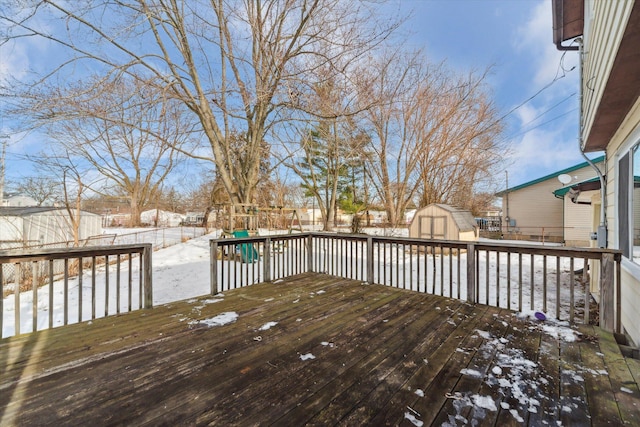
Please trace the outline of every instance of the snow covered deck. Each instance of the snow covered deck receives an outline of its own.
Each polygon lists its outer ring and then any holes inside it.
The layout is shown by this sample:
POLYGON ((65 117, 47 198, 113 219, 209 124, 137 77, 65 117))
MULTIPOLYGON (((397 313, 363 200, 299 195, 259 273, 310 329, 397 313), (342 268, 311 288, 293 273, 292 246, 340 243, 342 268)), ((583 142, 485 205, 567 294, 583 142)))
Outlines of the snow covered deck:
POLYGON ((572 328, 560 323, 534 321, 504 309, 377 285, 315 273, 306 273, 289 278, 228 291, 216 297, 204 297, 0 340, 0 425, 105 425, 109 424, 194 425, 305 425, 475 425, 640 425, 640 361, 622 358, 612 335, 588 324, 572 328))

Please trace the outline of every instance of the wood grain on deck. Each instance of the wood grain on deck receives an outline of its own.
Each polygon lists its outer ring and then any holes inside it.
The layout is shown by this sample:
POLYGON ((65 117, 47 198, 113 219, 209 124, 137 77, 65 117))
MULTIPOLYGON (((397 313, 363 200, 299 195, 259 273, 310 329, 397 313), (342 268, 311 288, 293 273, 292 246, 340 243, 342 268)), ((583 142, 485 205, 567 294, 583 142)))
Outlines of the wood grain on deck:
POLYGON ((318 274, 306 274, 285 280, 227 292, 222 298, 207 297, 40 332, 0 341, 0 425, 320 425, 475 425, 565 425, 640 425, 639 365, 620 356, 612 336, 590 326, 581 326, 582 339, 570 343, 544 332, 541 324, 519 319, 511 311, 318 274), (225 312, 236 312, 239 318, 233 323, 212 327, 200 322, 225 312), (278 322, 275 326, 261 331, 266 322, 278 322))

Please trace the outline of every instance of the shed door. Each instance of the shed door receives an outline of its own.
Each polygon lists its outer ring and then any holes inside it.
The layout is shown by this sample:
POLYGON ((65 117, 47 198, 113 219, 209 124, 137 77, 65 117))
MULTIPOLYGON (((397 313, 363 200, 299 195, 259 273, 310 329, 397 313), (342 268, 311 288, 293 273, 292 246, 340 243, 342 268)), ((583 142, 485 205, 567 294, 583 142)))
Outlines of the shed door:
POLYGON ((436 239, 446 239, 447 225, 447 217, 443 216, 431 217, 426 216, 420 217, 419 230, 419 238, 436 239))

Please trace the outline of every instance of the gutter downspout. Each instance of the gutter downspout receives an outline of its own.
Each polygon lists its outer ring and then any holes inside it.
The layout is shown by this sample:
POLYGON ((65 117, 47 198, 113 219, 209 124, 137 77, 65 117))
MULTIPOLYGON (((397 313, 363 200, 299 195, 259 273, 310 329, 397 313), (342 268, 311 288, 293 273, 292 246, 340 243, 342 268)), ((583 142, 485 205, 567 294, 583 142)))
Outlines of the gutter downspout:
MULTIPOLYGON (((583 150, 583 77, 583 69, 584 49, 582 36, 575 39, 578 45, 579 57, 579 128, 578 133, 579 151, 588 164, 594 169, 597 174, 600 181, 601 189, 600 224, 597 231, 597 243, 599 248, 607 248, 608 244, 607 233, 606 204, 606 182, 602 173, 598 167, 587 157, 583 150)), ((604 162, 605 166, 607 161, 605 152, 604 162)))

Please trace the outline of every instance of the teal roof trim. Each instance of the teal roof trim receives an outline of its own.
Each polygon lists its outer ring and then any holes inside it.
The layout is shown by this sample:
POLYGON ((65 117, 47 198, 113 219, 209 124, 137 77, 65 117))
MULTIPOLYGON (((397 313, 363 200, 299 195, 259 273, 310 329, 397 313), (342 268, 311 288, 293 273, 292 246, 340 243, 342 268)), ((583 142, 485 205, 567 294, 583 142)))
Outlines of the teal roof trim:
MULTIPOLYGON (((545 181, 551 179, 556 178, 560 175, 569 173, 589 166, 589 163, 585 161, 585 162, 579 164, 559 171, 553 173, 531 181, 524 183, 514 187, 506 189, 496 193, 497 197, 503 196, 507 193, 522 189, 545 181)), ((599 163, 604 161, 605 155, 590 160, 594 163, 599 163)))
POLYGON ((584 180, 580 182, 571 184, 554 191, 553 193, 556 198, 558 198, 562 199, 571 189, 573 187, 579 184, 590 182, 594 182, 599 181, 599 177, 595 177, 590 179, 584 180))

